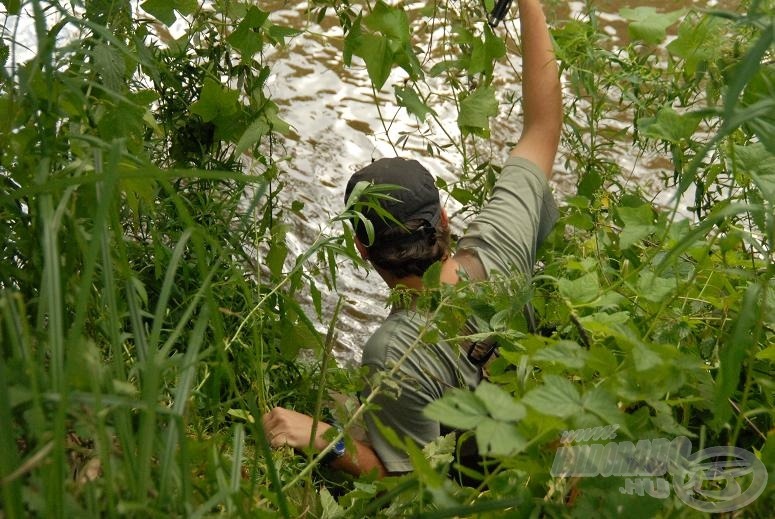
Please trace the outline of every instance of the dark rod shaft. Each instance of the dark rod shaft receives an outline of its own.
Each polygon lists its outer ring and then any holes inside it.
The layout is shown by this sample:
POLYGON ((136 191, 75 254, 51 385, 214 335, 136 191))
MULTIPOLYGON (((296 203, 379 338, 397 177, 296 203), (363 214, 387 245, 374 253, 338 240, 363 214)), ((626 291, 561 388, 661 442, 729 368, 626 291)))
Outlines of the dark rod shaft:
POLYGON ((499 22, 503 19, 508 11, 511 4, 512 0, 498 0, 491 13, 488 20, 489 25, 493 28, 497 26, 499 22))

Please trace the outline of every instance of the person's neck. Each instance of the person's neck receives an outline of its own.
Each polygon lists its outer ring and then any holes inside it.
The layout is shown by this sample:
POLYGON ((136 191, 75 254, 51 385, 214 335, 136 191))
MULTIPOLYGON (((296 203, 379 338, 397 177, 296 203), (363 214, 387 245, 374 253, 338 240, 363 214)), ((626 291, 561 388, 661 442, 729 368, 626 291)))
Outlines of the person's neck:
MULTIPOLYGON (((389 288, 403 287, 414 290, 422 290, 424 287, 421 276, 412 275, 403 277, 396 277, 388 272, 381 269, 377 269, 380 275, 387 284, 389 288)), ((454 285, 458 282, 459 278, 458 274, 459 264, 451 255, 442 262, 442 269, 440 278, 441 282, 454 285)))

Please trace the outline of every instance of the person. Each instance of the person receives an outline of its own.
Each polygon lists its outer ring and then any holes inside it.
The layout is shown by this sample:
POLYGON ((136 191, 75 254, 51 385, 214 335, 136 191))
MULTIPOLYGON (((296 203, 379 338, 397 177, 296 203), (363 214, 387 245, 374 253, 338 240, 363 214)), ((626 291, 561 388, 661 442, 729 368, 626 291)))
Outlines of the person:
MULTIPOLYGON (((363 258, 369 261, 390 288, 399 287, 422 290, 422 275, 429 266, 441 262, 441 283, 457 284, 463 273, 472 278, 500 272, 507 274, 517 268, 528 279, 534 267, 536 250, 556 222, 557 210, 547 182, 551 175, 560 137, 563 114, 559 73, 544 13, 538 0, 518 0, 523 60, 523 130, 495 183, 490 199, 459 240, 455 255, 450 250, 448 215, 441 206, 433 178, 418 161, 399 158, 380 159, 354 174, 348 183, 345 200, 359 181, 403 186, 389 194, 398 200, 379 202, 401 225, 372 215, 369 219, 374 226, 374 240, 371 244, 363 224, 355 221, 356 245, 363 258)), ((422 446, 440 436, 441 425, 422 414, 423 408, 451 387, 475 388, 482 378, 481 365, 443 341, 411 349, 410 355, 401 364, 396 382, 401 388, 397 394, 375 393, 378 409, 364 415, 369 441, 354 441, 355 451, 343 455, 340 444, 330 466, 357 475, 375 471, 381 476, 412 471, 408 454, 392 446, 384 437, 376 422, 393 429, 401 438, 410 438, 422 446)), ((395 308, 364 346, 362 363, 372 375, 387 370, 415 344, 422 320, 416 312, 395 308)), ((264 431, 272 447, 291 446, 300 450, 309 447, 313 424, 312 417, 277 406, 263 416, 264 431)), ((320 452, 329 445, 327 431, 332 424, 318 423, 312 447, 320 452)))

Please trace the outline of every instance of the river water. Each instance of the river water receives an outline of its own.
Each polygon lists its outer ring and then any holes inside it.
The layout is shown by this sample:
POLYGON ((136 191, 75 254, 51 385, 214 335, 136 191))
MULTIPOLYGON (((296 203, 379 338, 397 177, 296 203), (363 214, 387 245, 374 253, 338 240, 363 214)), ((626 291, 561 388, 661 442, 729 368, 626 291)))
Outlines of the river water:
MULTIPOLYGON (((288 204, 295 199, 304 203, 304 217, 291 222, 294 232, 288 236, 290 251, 299 253, 311 244, 321 227, 342 208, 344 186, 350 174, 377 158, 396 155, 393 145, 405 131, 414 136, 421 132, 445 142, 441 126, 421 123, 396 105, 391 85, 404 77, 403 71, 395 71, 378 95, 379 110, 363 63, 353 57, 353 67, 345 68, 342 63, 341 32, 337 25, 308 24, 305 3, 292 6, 285 4, 272 11, 272 22, 308 30, 269 57, 273 74, 268 81, 269 94, 281 106, 281 116, 293 126, 294 132, 281 152, 287 185, 281 195, 288 204)), ((361 346, 388 313, 386 306, 387 287, 375 272, 357 268, 347 262, 340 265, 338 290, 346 298, 337 325, 335 355, 340 364, 358 363, 361 346)), ((631 180, 655 195, 658 201, 668 203, 673 195, 663 190, 658 180, 660 171, 669 170, 670 164, 659 157, 636 157, 624 141, 619 150, 623 171, 631 171, 631 180)), ((453 181, 463 162, 462 156, 450 148, 440 155, 428 156, 423 139, 411 136, 397 154, 418 159, 435 175, 453 181)), ((519 114, 513 113, 509 116, 502 114, 492 120, 492 139, 478 150, 480 155, 490 156, 495 163, 502 163, 509 151, 504 143, 517 139, 520 126, 519 114)), ((626 1, 593 1, 614 47, 626 38, 626 24, 617 13, 626 1)), ((573 192, 576 180, 574 173, 564 169, 564 152, 560 149, 552 182, 558 200, 573 192)), ((497 91, 520 90, 515 70, 519 70, 519 57, 509 56, 511 63, 498 65, 495 71, 497 91)), ((628 6, 650 5, 664 12, 690 6, 714 7, 717 2, 653 0, 634 2, 628 6)), ((456 112, 435 106, 444 129, 457 137, 456 112)), ((569 2, 556 15, 557 19, 579 16, 584 6, 583 2, 569 2)), ((326 320, 338 296, 332 293, 325 296, 326 320)), ((460 206, 453 199, 443 199, 448 212, 453 215, 460 206)), ((459 233, 464 227, 465 222, 453 217, 453 229, 459 233)), ((505 26, 513 35, 517 25, 509 23, 505 26)), ((612 121, 624 128, 629 125, 627 121, 612 121)), ((410 11, 422 4, 406 6, 410 11)), ((441 34, 432 34, 437 42, 441 34)), ((504 34, 502 25, 497 33, 504 34)), ((328 325, 322 321, 321 330, 328 325)))
MULTIPOLYGON (((448 143, 444 131, 457 138, 456 112, 450 107, 434 105, 441 124, 421 123, 396 105, 391 85, 404 79, 403 71, 394 71, 383 89, 375 95, 362 62, 354 57, 352 67, 344 68, 341 49, 342 33, 331 12, 321 25, 311 22, 306 3, 274 0, 260 6, 271 13, 271 22, 304 30, 302 34, 289 40, 285 47, 269 51, 266 58, 273 72, 266 84, 269 95, 281 108, 280 116, 293 126, 293 133, 275 151, 286 186, 280 195, 287 205, 296 200, 304 203, 303 216, 287 216, 292 229, 287 238, 291 258, 308 248, 328 221, 342 209, 344 186, 351 173, 380 157, 400 155, 419 159, 435 175, 453 182, 463 163, 462 156, 451 148, 430 157, 425 150, 427 141, 417 135, 448 143), (412 135, 397 151, 393 146, 405 132, 412 135)), ((360 360, 361 346, 388 313, 386 306, 387 287, 375 272, 342 261, 339 271, 338 292, 346 298, 337 325, 335 356, 340 364, 354 364, 360 360)), ((592 0, 612 47, 626 39, 626 24, 617 13, 621 7, 652 6, 663 12, 691 6, 733 8, 738 2, 731 0, 632 0, 592 0)), ((663 190, 658 181, 659 171, 670 170, 670 163, 658 156, 635 157, 625 142, 615 152, 624 171, 631 171, 629 179, 655 195, 657 201, 668 203, 672 194, 663 190)), ((516 110, 509 115, 501 114, 492 120, 492 139, 476 146, 479 156, 501 164, 509 152, 505 142, 513 142, 519 136, 520 118, 516 110)), ((21 18, 7 17, 3 24, 7 33, 18 30, 17 38, 22 44, 17 50, 17 60, 22 62, 34 54, 35 38, 30 16, 23 14, 21 18)), ((508 56, 508 61, 496 66, 494 84, 502 97, 509 91, 519 92, 519 56, 508 56)), ((575 173, 564 168, 564 153, 561 148, 555 167, 552 185, 559 200, 573 192, 576 180, 575 173)), ((544 0, 545 6, 558 5, 558 11, 549 13, 548 18, 560 20, 579 17, 584 7, 581 1, 559 2, 544 0)), ((455 232, 461 232, 466 225, 461 216, 454 216, 460 206, 453 199, 443 199, 455 232)), ((324 317, 318 324, 321 331, 325 330, 338 294, 331 292, 324 295, 324 317)), ((414 34, 419 42, 441 41, 440 27, 435 32, 414 34)), ((517 22, 513 20, 498 27, 496 34, 516 33, 517 22)), ((184 31, 185 23, 179 23, 169 29, 175 37, 184 31)), ((406 5, 409 12, 422 8, 424 3, 406 5)), ((626 130, 629 121, 608 121, 626 130)), ((435 91, 443 90, 444 86, 429 80, 435 91)), ((313 316, 311 301, 303 302, 313 316)))

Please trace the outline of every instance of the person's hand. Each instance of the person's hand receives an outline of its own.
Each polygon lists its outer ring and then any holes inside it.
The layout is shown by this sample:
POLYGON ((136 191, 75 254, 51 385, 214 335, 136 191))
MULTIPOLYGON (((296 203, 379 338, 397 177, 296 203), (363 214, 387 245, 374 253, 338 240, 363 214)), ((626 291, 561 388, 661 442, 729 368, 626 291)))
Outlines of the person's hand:
MULTIPOLYGON (((265 435, 273 448, 278 448, 287 445, 300 450, 306 448, 309 444, 313 421, 312 417, 298 412, 280 407, 275 407, 263 416, 263 424, 265 435)), ((319 451, 325 448, 328 443, 323 437, 323 433, 331 427, 328 423, 318 422, 316 430, 316 436, 313 447, 319 451)))

